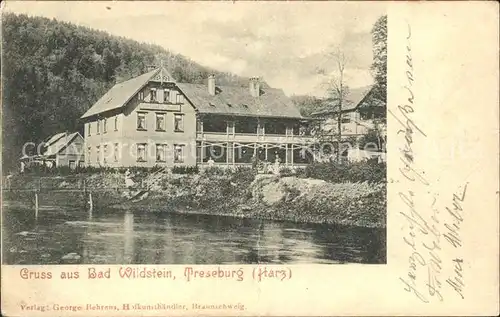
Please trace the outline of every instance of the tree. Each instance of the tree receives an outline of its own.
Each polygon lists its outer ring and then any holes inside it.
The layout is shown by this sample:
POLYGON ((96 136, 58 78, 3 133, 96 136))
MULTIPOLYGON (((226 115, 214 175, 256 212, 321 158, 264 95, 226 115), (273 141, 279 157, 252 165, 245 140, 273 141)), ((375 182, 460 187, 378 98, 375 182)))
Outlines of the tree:
POLYGON ((344 53, 338 49, 330 54, 335 64, 336 70, 336 74, 330 79, 328 93, 327 104, 328 110, 329 110, 336 114, 337 120, 337 161, 340 162, 341 152, 340 145, 342 138, 342 112, 343 106, 346 102, 349 93, 349 89, 345 82, 345 70, 348 60, 344 53))
POLYGON ((383 15, 375 23, 371 31, 373 48, 373 62, 371 68, 372 75, 374 78, 375 83, 374 88, 374 97, 386 103, 387 87, 387 15, 383 15))

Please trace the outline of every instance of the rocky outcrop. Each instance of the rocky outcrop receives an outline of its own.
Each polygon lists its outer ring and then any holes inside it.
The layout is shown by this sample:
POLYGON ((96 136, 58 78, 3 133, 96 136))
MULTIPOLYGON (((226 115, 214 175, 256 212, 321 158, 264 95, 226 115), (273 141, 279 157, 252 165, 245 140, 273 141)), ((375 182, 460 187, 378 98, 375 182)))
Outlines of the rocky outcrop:
POLYGON ((264 206, 280 218, 297 221, 346 224, 373 227, 384 227, 386 220, 386 184, 354 183, 346 183, 334 184, 322 180, 292 177, 282 177, 271 175, 258 175, 250 186, 254 204, 264 206))
POLYGON ((368 196, 381 190, 385 190, 385 184, 370 184, 366 182, 362 183, 344 183, 336 184, 327 182, 323 180, 292 177, 282 177, 271 175, 257 175, 255 179, 250 186, 254 198, 258 199, 267 205, 273 205, 283 201, 290 201, 302 199, 313 200, 327 198, 331 198, 356 199, 362 197, 368 196))

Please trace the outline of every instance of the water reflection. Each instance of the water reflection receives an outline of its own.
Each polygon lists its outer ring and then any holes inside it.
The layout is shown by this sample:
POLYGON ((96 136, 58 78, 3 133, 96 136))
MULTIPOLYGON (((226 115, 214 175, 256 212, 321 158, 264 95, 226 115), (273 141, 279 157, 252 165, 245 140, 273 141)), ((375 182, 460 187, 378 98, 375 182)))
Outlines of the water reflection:
POLYGON ((36 222, 30 210, 9 210, 4 212, 4 264, 50 264, 73 263, 97 264, 216 264, 255 263, 385 263, 385 230, 282 222, 199 215, 120 213, 95 213, 91 216, 79 210, 47 210, 39 214, 36 222))
POLYGON ((134 215, 130 212, 126 212, 124 216, 124 242, 123 263, 129 263, 133 262, 134 254, 134 215))

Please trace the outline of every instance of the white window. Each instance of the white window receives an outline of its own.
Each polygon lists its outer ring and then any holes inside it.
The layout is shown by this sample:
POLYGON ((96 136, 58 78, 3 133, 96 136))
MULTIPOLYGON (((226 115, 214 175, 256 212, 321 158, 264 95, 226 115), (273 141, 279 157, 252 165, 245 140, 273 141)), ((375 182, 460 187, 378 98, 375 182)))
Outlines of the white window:
POLYGON ((157 102, 157 92, 155 88, 151 88, 150 91, 150 102, 157 102))
POLYGON ((144 112, 138 112, 137 115, 137 130, 146 130, 146 113, 144 112))
POLYGON ((174 145, 174 163, 183 163, 184 161, 184 145, 182 145, 176 144, 178 145, 174 145))
POLYGON ((170 101, 171 103, 175 103, 176 102, 176 98, 177 92, 175 90, 171 90, 169 95, 170 101))
POLYGON ((113 158, 114 156, 114 162, 118 162, 118 157, 119 145, 120 144, 116 143, 114 145, 114 153, 113 158))
POLYGON ((179 94, 177 94, 176 97, 177 98, 176 103, 180 104, 183 103, 183 95, 179 94))
POLYGON ((163 113, 156 113, 156 131, 165 131, 165 114, 163 113))
POLYGON ((166 145, 164 144, 156 144, 156 161, 159 162, 165 162, 166 160, 165 153, 166 155, 166 145))
POLYGON ((351 121, 351 114, 349 113, 344 113, 342 114, 342 118, 341 122, 344 123, 350 123, 351 121))
POLYGON ((107 144, 103 146, 103 161, 105 165, 107 162, 108 150, 108 146, 107 144))
POLYGON ((96 147, 96 160, 97 164, 100 164, 100 147, 98 144, 96 147))
POLYGON ((144 101, 144 93, 141 89, 141 91, 139 91, 138 96, 138 100, 140 101, 144 101))
POLYGON ((146 162, 146 144, 144 143, 140 143, 138 144, 137 145, 137 161, 140 162, 146 162))
POLYGON ((87 155, 86 159, 88 164, 90 164, 91 160, 91 149, 93 148, 89 147, 87 149, 87 155))
POLYGON ((182 132, 184 131, 183 126, 183 115, 181 114, 175 114, 174 117, 174 131, 177 132, 182 132))

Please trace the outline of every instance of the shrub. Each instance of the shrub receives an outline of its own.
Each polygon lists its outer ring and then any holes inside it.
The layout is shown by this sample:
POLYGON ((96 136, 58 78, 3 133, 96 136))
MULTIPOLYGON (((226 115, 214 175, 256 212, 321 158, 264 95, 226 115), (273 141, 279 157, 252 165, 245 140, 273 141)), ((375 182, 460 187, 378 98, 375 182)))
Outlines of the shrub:
POLYGON ((199 169, 198 166, 174 166, 172 169, 172 173, 177 174, 197 174, 199 173, 199 169))
POLYGON ((69 166, 49 167, 45 165, 32 165, 25 168, 23 174, 27 175, 40 176, 44 175, 59 176, 82 174, 96 173, 103 172, 113 172, 114 170, 108 167, 77 167, 73 169, 69 168, 69 166))
POLYGON ((306 169, 304 168, 296 168, 295 171, 295 175, 298 177, 302 178, 306 178, 306 169))
POLYGON ((125 167, 113 168, 111 169, 117 173, 123 174, 128 170, 130 173, 135 174, 142 174, 153 173, 165 168, 164 166, 156 165, 152 167, 141 167, 137 166, 125 167))
POLYGON ((379 182, 386 182, 386 163, 379 163, 375 160, 367 160, 369 161, 350 163, 349 166, 349 176, 354 182, 358 181, 379 182))
POLYGON ((256 170, 249 167, 245 167, 241 166, 235 169, 230 171, 230 176, 232 181, 241 184, 249 184, 254 180, 257 173, 257 171, 256 170))
POLYGON ((291 168, 287 167, 281 167, 279 170, 280 176, 292 176, 296 174, 291 168))
POLYGON ((116 173, 116 170, 112 168, 108 167, 98 167, 86 166, 84 167, 77 167, 74 171, 75 174, 88 174, 107 173, 116 173))
POLYGON ((215 175, 222 176, 226 174, 226 170, 225 169, 220 167, 212 166, 213 167, 208 167, 203 170, 203 173, 210 176, 215 175))
POLYGON ((314 178, 336 183, 349 182, 364 182, 366 181, 371 183, 380 182, 386 182, 386 163, 380 163, 375 160, 367 160, 369 161, 343 163, 339 164, 335 162, 315 163, 309 165, 302 171, 297 171, 297 176, 305 178, 314 178))

